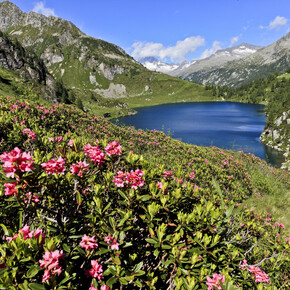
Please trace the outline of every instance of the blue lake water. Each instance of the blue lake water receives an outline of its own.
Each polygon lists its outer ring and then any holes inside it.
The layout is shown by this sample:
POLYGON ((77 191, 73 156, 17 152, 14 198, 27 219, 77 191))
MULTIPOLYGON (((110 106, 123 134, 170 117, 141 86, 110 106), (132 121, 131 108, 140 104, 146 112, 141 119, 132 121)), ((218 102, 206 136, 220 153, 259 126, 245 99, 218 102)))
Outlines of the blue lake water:
POLYGON ((283 161, 282 154, 264 145, 260 142, 259 137, 265 125, 265 114, 263 113, 264 105, 258 105, 228 102, 202 102, 200 103, 189 103, 167 104, 149 107, 137 108, 138 114, 131 116, 123 117, 113 121, 115 123, 120 123, 129 126, 135 126, 136 129, 162 130, 166 133, 170 132, 172 137, 187 143, 204 146, 212 146, 239 151, 249 152, 265 160, 273 165, 278 165, 283 161))

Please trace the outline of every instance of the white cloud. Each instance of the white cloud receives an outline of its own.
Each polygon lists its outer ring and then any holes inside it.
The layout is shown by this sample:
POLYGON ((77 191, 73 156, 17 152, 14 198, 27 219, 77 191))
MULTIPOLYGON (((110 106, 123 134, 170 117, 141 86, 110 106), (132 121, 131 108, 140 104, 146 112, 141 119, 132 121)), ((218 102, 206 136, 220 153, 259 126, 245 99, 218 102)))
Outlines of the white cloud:
POLYGON ((175 46, 171 46, 167 47, 160 43, 146 42, 136 42, 132 45, 133 49, 132 56, 137 59, 145 57, 152 56, 160 58, 162 61, 169 57, 172 62, 181 62, 185 60, 187 55, 195 51, 199 47, 205 45, 205 39, 200 36, 191 36, 181 41, 177 41, 175 46))
POLYGON ((200 59, 206 58, 210 56, 216 52, 218 50, 222 49, 222 46, 221 48, 222 43, 218 41, 214 41, 212 47, 209 49, 207 49, 201 54, 200 59))
POLYGON ((262 29, 266 29, 271 30, 275 29, 279 30, 281 27, 286 25, 288 21, 289 20, 284 17, 278 16, 277 16, 273 21, 272 20, 268 26, 262 26, 261 24, 260 28, 262 29))
POLYGON ((37 2, 34 7, 33 10, 34 12, 44 14, 42 15, 49 16, 56 16, 55 11, 54 13, 54 9, 44 7, 44 3, 42 2, 37 2))
POLYGON ((236 36, 232 38, 231 41, 230 46, 232 46, 237 43, 240 38, 240 36, 236 36))

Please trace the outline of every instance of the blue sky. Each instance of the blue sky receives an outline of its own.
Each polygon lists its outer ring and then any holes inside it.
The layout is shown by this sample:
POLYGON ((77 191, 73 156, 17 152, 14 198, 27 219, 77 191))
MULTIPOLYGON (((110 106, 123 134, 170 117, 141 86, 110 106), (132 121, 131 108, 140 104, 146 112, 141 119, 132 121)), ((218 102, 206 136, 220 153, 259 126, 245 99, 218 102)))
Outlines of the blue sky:
POLYGON ((277 40, 290 31, 290 0, 145 0, 84 0, 80 1, 70 0, 47 0, 43 1, 25 0, 12 0, 12 2, 26 12, 33 10, 46 15, 54 15, 71 21, 79 28, 88 35, 108 41, 121 47, 136 58, 143 57, 151 55, 168 62, 179 62, 206 57, 218 50, 245 42, 256 45, 266 46, 277 40))

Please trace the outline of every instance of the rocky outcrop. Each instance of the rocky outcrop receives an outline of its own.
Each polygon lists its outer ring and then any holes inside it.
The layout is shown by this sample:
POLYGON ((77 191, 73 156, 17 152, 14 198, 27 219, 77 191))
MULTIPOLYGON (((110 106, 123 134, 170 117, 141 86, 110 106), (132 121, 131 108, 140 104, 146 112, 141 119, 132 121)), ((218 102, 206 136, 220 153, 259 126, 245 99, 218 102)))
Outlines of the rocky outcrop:
POLYGON ((43 93, 52 100, 55 98, 54 87, 55 84, 54 79, 49 73, 42 60, 40 59, 34 54, 24 49, 18 41, 13 41, 5 34, 0 31, 0 67, 4 68, 4 69, 16 71, 20 77, 27 81, 32 81, 42 85, 43 87, 43 93))
POLYGON ((290 110, 283 112, 283 114, 274 121, 274 125, 272 126, 267 125, 262 133, 260 137, 260 140, 266 145, 276 150, 284 152, 285 162, 283 163, 281 168, 286 169, 290 171, 290 140, 289 136, 290 114, 290 110))

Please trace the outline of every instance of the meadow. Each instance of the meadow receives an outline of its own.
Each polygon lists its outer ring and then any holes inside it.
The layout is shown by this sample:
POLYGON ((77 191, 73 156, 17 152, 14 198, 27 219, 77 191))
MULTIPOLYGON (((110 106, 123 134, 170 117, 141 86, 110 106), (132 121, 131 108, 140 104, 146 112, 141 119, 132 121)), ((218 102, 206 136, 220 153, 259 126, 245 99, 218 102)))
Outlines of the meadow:
POLYGON ((289 214, 289 173, 269 166, 265 162, 251 154, 220 149, 215 147, 199 147, 183 143, 155 130, 146 132, 129 127, 117 127, 102 117, 81 111, 72 106, 58 104, 45 106, 36 102, 8 97, 0 97, 1 207, 0 288, 19 289, 234 289, 285 289, 289 288, 289 214))

